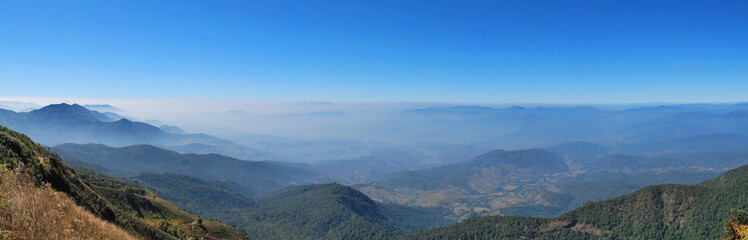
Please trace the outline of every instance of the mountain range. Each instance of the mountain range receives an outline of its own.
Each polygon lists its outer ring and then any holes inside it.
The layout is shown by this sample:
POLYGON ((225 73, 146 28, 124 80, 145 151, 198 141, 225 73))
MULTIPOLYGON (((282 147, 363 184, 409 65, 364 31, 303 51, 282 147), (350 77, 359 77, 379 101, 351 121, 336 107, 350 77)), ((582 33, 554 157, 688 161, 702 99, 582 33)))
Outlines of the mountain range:
POLYGON ((451 226, 427 230, 403 236, 402 239, 716 239, 722 236, 724 226, 731 215, 730 208, 744 209, 748 207, 748 166, 743 166, 699 184, 691 185, 678 185, 674 184, 650 186, 629 194, 607 200, 592 202, 554 218, 541 218, 490 216, 471 218, 451 226))
POLYGON ((325 182, 332 182, 333 180, 320 174, 308 170, 295 168, 273 162, 261 161, 247 161, 216 154, 183 154, 149 145, 135 145, 118 148, 97 144, 73 144, 69 143, 55 146, 50 149, 70 162, 73 166, 86 167, 121 176, 128 176, 143 173, 176 173, 208 180, 223 181, 242 187, 242 192, 252 196, 264 194, 291 185, 325 182))
MULTIPOLYGON (((125 146, 139 144, 146 144, 170 147, 179 150, 189 149, 189 152, 204 153, 206 152, 192 147, 184 147, 184 145, 198 144, 215 152, 238 156, 247 159, 263 159, 268 158, 267 154, 248 147, 239 145, 230 141, 204 134, 188 134, 172 126, 157 127, 144 122, 135 122, 111 112, 98 112, 77 104, 70 104, 63 103, 50 105, 27 112, 15 112, 10 110, 0 109, 0 124, 26 134, 42 144, 51 146, 64 143, 96 143, 111 146, 125 146)), ((98 109, 110 109, 111 107, 92 106, 98 109)))
MULTIPOLYGON (((613 239, 624 238, 647 239, 694 239, 715 238, 720 236, 730 208, 747 208, 748 190, 748 166, 741 167, 700 184, 690 185, 671 184, 646 187, 629 194, 607 200, 592 202, 553 218, 541 218, 490 216, 468 218, 454 225, 411 233, 406 232, 440 224, 429 220, 438 219, 439 211, 420 210, 393 205, 382 205, 355 189, 337 184, 323 184, 294 186, 277 191, 254 200, 236 193, 230 184, 198 180, 174 174, 144 174, 133 176, 133 182, 126 182, 82 169, 73 171, 60 158, 18 133, 2 128, 0 150, 2 162, 12 167, 24 161, 28 174, 38 181, 49 182, 51 187, 67 194, 98 217, 108 219, 134 234, 152 239, 167 239, 194 234, 224 239, 237 233, 229 226, 214 224, 170 206, 157 195, 133 183, 142 181, 156 191, 171 198, 208 196, 192 202, 204 202, 200 206, 207 206, 212 198, 224 200, 220 206, 227 210, 234 206, 249 211, 239 211, 238 216, 249 213, 251 221, 245 228, 257 230, 249 235, 257 238, 334 239, 512 239, 520 238, 547 239, 613 239), (175 219, 193 219, 182 223, 196 223, 214 232, 173 231, 183 225, 175 219), (174 191, 187 186, 195 192, 174 191), (173 220, 153 221, 154 218, 173 220), (203 191, 214 192, 207 195, 203 191)), ((532 169, 538 166, 514 161, 516 156, 531 156, 538 159, 534 164, 546 164, 558 159, 544 150, 528 150, 516 152, 496 151, 479 157, 467 165, 477 165, 497 158, 500 165, 532 169)), ((550 168, 544 172, 565 171, 560 168, 550 168)))
MULTIPOLYGON (((419 109, 402 112, 406 120, 372 123, 382 128, 381 135, 396 129, 404 137, 391 142, 299 141, 285 147, 299 147, 297 154, 320 147, 322 155, 340 148, 353 148, 363 156, 304 164, 298 163, 245 160, 280 156, 203 134, 189 134, 175 126, 156 127, 78 105, 58 104, 27 112, 0 111, 0 124, 14 125, 47 143, 61 143, 48 148, 77 169, 34 171, 37 178, 52 182, 52 187, 69 195, 98 217, 112 221, 125 230, 153 238, 195 236, 227 238, 244 236, 241 231, 221 223, 202 219, 181 209, 237 226, 255 239, 509 239, 522 238, 545 239, 616 239, 621 238, 694 239, 714 236, 726 213, 726 207, 746 208, 736 201, 723 201, 717 194, 743 199, 740 190, 729 194, 726 189, 744 187, 734 170, 712 180, 703 182, 728 170, 748 164, 748 120, 742 116, 742 106, 693 105, 648 107, 617 111, 607 111, 589 107, 565 108, 522 108, 455 107, 419 109), (204 231, 174 231, 198 223, 203 224, 204 231), (401 142, 411 136, 424 136, 421 143, 401 142), (458 139, 462 143, 442 142, 437 139, 458 139), (437 129, 431 133, 420 132, 425 128, 437 129), (128 219, 135 225, 125 225, 121 219, 128 219), (242 159, 215 154, 229 153, 242 159), (377 145, 368 150, 355 147, 377 145), (66 177, 46 176, 52 172, 66 177), (605 212, 605 219, 593 215, 605 212), (490 146, 515 146, 504 149, 490 146)), ((13 167, 22 158, 35 170, 35 160, 57 157, 45 149, 27 151, 34 143, 15 144, 20 135, 8 130, 7 162, 13 167)), ((289 140, 274 140, 272 150, 289 140)))
MULTIPOLYGON (((82 207, 96 217, 116 225, 138 238, 151 239, 175 239, 194 238, 217 239, 245 239, 247 234, 235 228, 217 221, 205 220, 198 216, 185 211, 148 190, 137 185, 91 172, 80 172, 72 169, 57 155, 50 152, 24 135, 0 126, 0 162, 4 168, 15 169, 16 174, 15 178, 28 179, 38 186, 44 185, 73 199, 78 206, 82 207)), ((34 215, 30 212, 28 224, 52 224, 51 219, 41 219, 45 215, 34 215)), ((11 205, 16 203, 5 200, 5 196, 16 194, 4 192, 0 196, 4 202, 11 205)), ((56 209, 44 209, 43 211, 54 213, 56 209)), ((54 199, 40 199, 39 201, 51 201, 54 199)))
MULTIPOLYGON (((689 138, 689 144, 723 146, 712 151, 704 151, 705 148, 665 155, 653 155, 649 152, 622 153, 615 149, 586 142, 575 142, 551 146, 546 149, 517 150, 513 151, 495 150, 475 157, 471 160, 418 170, 403 171, 370 183, 353 185, 372 198, 383 202, 426 207, 441 207, 451 210, 451 219, 460 219, 471 216, 490 215, 508 215, 552 217, 590 201, 605 199, 634 191, 647 185, 669 183, 696 183, 715 176, 726 170, 748 164, 748 152, 740 150, 741 142, 734 141, 729 144, 717 144, 740 138, 732 135, 710 135, 702 137, 698 136, 689 138)), ((666 145, 678 145, 683 139, 659 142, 666 145)))
POLYGON ((251 198, 238 192, 231 186, 221 182, 203 180, 183 175, 168 173, 161 174, 145 173, 126 178, 130 181, 146 186, 165 198, 178 204, 188 210, 210 218, 217 219, 240 227, 247 231, 251 239, 381 239, 392 238, 398 234, 412 232, 432 227, 445 226, 454 222, 445 218, 448 213, 444 209, 416 207, 378 203, 354 188, 333 183, 290 186, 256 198, 251 198))

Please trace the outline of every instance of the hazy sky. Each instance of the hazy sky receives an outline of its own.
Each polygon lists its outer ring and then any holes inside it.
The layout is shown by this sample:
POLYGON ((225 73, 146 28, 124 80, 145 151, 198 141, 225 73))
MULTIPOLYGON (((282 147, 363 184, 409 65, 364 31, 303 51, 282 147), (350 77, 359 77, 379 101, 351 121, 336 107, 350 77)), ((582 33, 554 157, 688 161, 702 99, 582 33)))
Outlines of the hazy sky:
POLYGON ((531 1, 354 1, 185 1, 0 1, 0 97, 159 99, 232 99, 306 101, 381 101, 607 103, 634 102, 748 102, 748 1, 531 1))

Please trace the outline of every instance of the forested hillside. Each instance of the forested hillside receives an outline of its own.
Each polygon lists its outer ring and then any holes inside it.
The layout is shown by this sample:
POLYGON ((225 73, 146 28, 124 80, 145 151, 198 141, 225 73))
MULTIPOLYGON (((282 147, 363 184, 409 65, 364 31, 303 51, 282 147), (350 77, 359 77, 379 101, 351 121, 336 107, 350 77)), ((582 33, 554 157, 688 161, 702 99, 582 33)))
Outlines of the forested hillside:
MULTIPOLYGON (((372 198, 386 202, 415 206, 438 206, 451 210, 454 219, 484 215, 502 215, 548 217, 555 217, 564 212, 580 206, 586 202, 606 199, 632 192, 647 185, 672 183, 681 184, 695 184, 716 176, 725 171, 748 163, 748 153, 737 148, 742 143, 732 143, 729 148, 714 149, 723 151, 707 151, 703 149, 696 152, 670 149, 669 151, 624 153, 620 150, 586 142, 571 142, 540 149, 516 150, 512 151, 496 150, 479 155, 469 160, 425 169, 398 172, 379 182, 354 185, 372 198)), ((688 141, 690 145, 719 145, 734 138, 729 135, 714 136, 695 136, 688 141)), ((678 145, 681 139, 659 142, 669 146, 678 145)))
POLYGON ((89 211, 98 218, 111 222, 127 231, 134 236, 147 239, 175 239, 193 237, 211 239, 245 239, 244 233, 230 226, 217 222, 193 225, 194 227, 207 226, 200 231, 178 231, 163 228, 161 222, 174 222, 191 223, 201 219, 199 217, 175 208, 166 201, 147 191, 133 184, 125 184, 103 176, 88 178, 82 178, 59 157, 33 141, 24 135, 0 126, 0 163, 7 168, 18 168, 22 165, 22 172, 38 185, 47 184, 53 189, 63 193, 74 199, 75 203, 89 211))
MULTIPOLYGON (((83 180, 90 185, 92 189, 98 193, 115 207, 141 219, 163 231, 180 238, 197 237, 208 239, 243 239, 247 234, 233 227, 215 220, 210 216, 198 216, 187 211, 173 203, 164 199, 159 195, 134 183, 103 175, 87 169, 77 168, 76 171, 83 180)), ((216 205, 218 209, 227 205, 216 205)), ((193 195, 198 198, 201 195, 193 195)), ((221 202, 213 202, 217 204, 221 202)))
POLYGON ((110 147, 98 144, 61 144, 51 149, 64 158, 69 159, 74 166, 89 167, 96 168, 96 166, 125 175, 135 175, 141 173, 158 173, 171 172, 208 180, 231 181, 245 188, 242 192, 254 195, 267 193, 290 185, 323 182, 328 182, 332 180, 314 172, 265 161, 246 161, 216 154, 183 154, 149 145, 136 145, 118 148, 110 147))
POLYGON ((588 239, 716 239, 721 236, 732 208, 745 209, 748 205, 748 165, 731 171, 700 184, 690 185, 678 185, 674 184, 651 186, 626 195, 607 200, 592 202, 554 218, 535 218, 496 216, 474 217, 452 226, 427 230, 402 236, 403 239, 588 239))
POLYGON ((442 209, 403 206, 377 203, 357 190, 338 184, 318 184, 294 186, 282 189, 256 199, 252 199, 236 192, 232 187, 224 182, 206 181, 182 175, 166 173, 168 174, 143 174, 128 178, 151 188, 166 198, 193 212, 230 223, 245 229, 253 239, 382 239, 391 238, 398 234, 447 225, 454 222, 444 218, 448 213, 442 209))

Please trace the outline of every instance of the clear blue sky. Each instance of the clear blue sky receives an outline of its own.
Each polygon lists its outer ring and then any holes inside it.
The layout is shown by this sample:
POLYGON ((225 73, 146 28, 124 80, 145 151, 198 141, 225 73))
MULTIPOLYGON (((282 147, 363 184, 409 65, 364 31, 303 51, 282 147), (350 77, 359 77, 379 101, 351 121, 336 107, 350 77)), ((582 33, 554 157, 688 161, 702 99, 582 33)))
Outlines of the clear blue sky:
POLYGON ((401 1, 282 1, 10 1, 0 0, 0 96, 107 98, 199 98, 356 101, 529 102, 584 102, 589 103, 658 102, 748 101, 748 1, 615 1, 611 0, 573 1, 550 0, 546 1, 401 1))

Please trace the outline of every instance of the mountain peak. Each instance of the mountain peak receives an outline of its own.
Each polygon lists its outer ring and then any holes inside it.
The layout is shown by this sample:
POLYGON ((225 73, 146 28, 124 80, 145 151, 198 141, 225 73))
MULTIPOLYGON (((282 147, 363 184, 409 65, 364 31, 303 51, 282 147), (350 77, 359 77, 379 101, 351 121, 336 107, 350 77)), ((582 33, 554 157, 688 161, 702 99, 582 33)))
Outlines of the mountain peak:
POLYGON ((32 111, 33 112, 55 111, 60 111, 64 110, 69 111, 89 111, 89 110, 82 106, 78 104, 73 103, 75 104, 59 103, 61 104, 52 104, 48 105, 36 110, 32 111))
MULTIPOLYGON (((45 118, 63 120, 63 119, 68 120, 76 119, 74 120, 95 121, 99 121, 102 116, 96 116, 94 113, 101 115, 100 113, 91 111, 80 105, 76 104, 71 105, 66 103, 61 103, 59 104, 52 104, 36 110, 31 111, 30 114, 41 117, 45 118)), ((102 115, 103 117, 108 119, 107 117, 102 115)))
POLYGON ((126 118, 122 118, 114 122, 117 123, 132 123, 134 122, 126 118))

